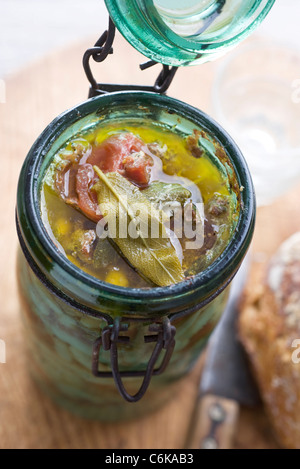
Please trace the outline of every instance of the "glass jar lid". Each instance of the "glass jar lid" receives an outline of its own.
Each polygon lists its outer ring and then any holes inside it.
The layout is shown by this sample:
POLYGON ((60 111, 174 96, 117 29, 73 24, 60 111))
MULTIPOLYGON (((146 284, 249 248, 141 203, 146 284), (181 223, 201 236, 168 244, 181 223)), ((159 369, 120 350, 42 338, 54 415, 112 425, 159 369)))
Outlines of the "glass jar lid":
POLYGON ((108 11, 116 26, 125 38, 130 42, 132 46, 146 56, 155 61, 174 66, 198 64, 209 61, 223 54, 251 33, 261 22, 274 4, 275 0, 183 0, 113 0, 105 0, 108 11))

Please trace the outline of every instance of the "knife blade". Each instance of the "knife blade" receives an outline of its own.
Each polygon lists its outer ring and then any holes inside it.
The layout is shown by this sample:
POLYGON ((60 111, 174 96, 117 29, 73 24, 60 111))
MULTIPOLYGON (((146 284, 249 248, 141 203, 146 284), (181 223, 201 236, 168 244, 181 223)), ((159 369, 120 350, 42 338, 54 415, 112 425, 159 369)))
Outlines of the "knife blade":
POLYGON ((239 412, 239 405, 256 406, 260 401, 259 394, 253 378, 250 371, 245 352, 238 338, 237 331, 237 318, 240 298, 248 275, 248 259, 246 259, 233 280, 227 304, 222 317, 211 337, 208 346, 206 358, 200 382, 198 399, 196 405, 189 434, 188 449, 227 449, 231 447, 239 412))

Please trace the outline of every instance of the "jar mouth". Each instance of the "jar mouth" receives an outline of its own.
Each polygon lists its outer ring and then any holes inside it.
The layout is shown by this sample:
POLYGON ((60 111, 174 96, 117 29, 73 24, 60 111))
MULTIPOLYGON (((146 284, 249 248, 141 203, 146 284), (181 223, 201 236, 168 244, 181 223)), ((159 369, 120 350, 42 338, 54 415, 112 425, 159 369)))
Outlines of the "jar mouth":
MULTIPOLYGON (((133 0, 125 3, 121 0, 105 0, 108 11, 119 31, 132 46, 144 55, 155 61, 174 66, 196 64, 211 60, 211 56, 218 56, 225 52, 229 47, 233 47, 248 36, 264 19, 274 4, 275 0, 249 0, 247 4, 238 6, 241 10, 238 15, 232 14, 231 22, 228 18, 223 19, 218 26, 214 26, 217 30, 207 33, 215 23, 223 13, 225 2, 216 0, 208 2, 207 8, 201 5, 200 11, 204 10, 204 18, 202 28, 196 34, 188 35, 183 35, 176 31, 172 25, 176 24, 176 15, 170 17, 168 22, 161 13, 158 1, 133 0)), ((187 23, 191 28, 191 17, 187 17, 187 23)))
POLYGON ((131 301, 144 302, 148 299, 160 301, 189 294, 199 289, 208 294, 214 290, 219 285, 225 284, 227 279, 233 276, 246 252, 253 234, 255 215, 255 199, 252 181, 247 165, 239 149, 228 134, 212 119, 201 111, 185 103, 169 97, 148 92, 129 91, 112 93, 90 99, 58 116, 42 133, 32 147, 24 163, 20 177, 17 204, 17 214, 21 231, 20 235, 34 261, 44 272, 46 276, 56 276, 59 282, 62 273, 69 275, 66 282, 61 282, 61 288, 70 291, 69 284, 72 279, 75 284, 84 286, 86 291, 93 292, 94 296, 127 298, 131 301), (165 287, 137 288, 121 287, 101 281, 79 269, 60 252, 52 241, 42 221, 40 207, 39 177, 43 168, 47 154, 55 145, 60 146, 59 141, 64 131, 72 129, 76 134, 76 123, 83 118, 107 108, 113 104, 122 105, 131 104, 154 107, 158 110, 165 109, 172 114, 190 120, 191 124, 198 125, 214 137, 225 150, 234 170, 239 185, 243 187, 240 213, 236 228, 228 244, 218 258, 202 272, 177 284, 165 287))

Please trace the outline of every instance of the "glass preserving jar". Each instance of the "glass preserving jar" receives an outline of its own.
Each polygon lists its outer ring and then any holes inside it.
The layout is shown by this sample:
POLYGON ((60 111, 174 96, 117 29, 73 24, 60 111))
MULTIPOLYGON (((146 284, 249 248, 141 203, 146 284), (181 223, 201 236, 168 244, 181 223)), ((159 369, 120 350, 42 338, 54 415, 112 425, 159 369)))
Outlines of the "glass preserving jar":
POLYGON ((237 271, 245 255, 252 237, 255 217, 255 200, 250 174, 239 149, 226 132, 206 114, 176 99, 148 92, 128 91, 108 94, 90 99, 56 118, 45 130, 33 145, 24 163, 19 181, 17 201, 17 226, 21 249, 18 256, 18 281, 22 313, 29 356, 29 369, 37 383, 55 402, 84 417, 110 421, 133 418, 155 409, 173 396, 178 383, 194 365, 224 309, 227 296, 227 287, 237 271), (239 219, 233 235, 222 254, 204 271, 175 285, 145 289, 124 288, 103 282, 85 273, 69 261, 52 242, 41 218, 41 186, 44 174, 56 152, 73 136, 80 131, 93 127, 101 118, 110 121, 132 118, 146 118, 169 128, 176 126, 183 133, 192 133, 194 129, 202 130, 203 142, 209 150, 211 158, 242 188, 239 219))

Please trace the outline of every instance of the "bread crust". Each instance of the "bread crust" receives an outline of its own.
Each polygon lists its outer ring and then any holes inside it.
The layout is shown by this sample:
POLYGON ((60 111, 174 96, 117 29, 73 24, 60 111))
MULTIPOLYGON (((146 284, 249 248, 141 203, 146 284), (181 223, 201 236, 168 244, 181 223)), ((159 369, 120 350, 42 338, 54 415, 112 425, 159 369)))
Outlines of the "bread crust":
POLYGON ((265 282, 249 295, 247 295, 243 303, 239 320, 239 332, 241 340, 248 354, 267 411, 279 442, 283 447, 293 449, 300 449, 300 231, 285 241, 272 259, 266 271, 265 282))

